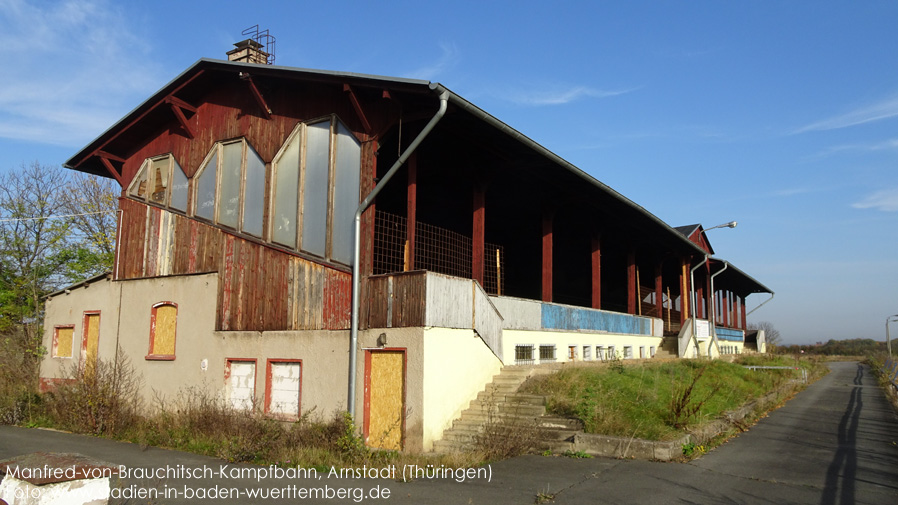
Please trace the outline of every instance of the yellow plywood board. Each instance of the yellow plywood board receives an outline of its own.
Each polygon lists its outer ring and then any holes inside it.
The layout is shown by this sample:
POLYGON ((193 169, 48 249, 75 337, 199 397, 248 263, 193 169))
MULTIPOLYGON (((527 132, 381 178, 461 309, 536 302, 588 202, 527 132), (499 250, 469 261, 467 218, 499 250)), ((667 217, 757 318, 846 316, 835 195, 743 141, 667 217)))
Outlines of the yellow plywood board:
POLYGON ((153 354, 157 355, 170 356, 175 354, 176 327, 177 317, 177 308, 172 305, 163 305, 156 307, 155 320, 153 354))
POLYGON ((391 450, 402 450, 402 432, 404 409, 404 351, 377 351, 371 353, 370 380, 368 444, 372 447, 391 450))
POLYGON ((99 331, 99 314, 89 314, 85 316, 85 357, 88 362, 92 362, 96 361, 98 349, 99 331))
POLYGON ((54 357, 65 357, 67 358, 72 356, 73 339, 74 327, 68 327, 66 328, 57 328, 56 333, 56 344, 54 357))

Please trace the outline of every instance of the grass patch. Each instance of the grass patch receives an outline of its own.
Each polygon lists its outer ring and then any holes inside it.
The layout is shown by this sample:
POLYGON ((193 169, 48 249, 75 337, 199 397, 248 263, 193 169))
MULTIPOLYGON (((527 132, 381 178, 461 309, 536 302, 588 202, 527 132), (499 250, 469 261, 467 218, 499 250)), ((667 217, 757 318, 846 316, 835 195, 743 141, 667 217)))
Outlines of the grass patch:
POLYGON ((603 366, 584 366, 565 369, 555 374, 536 377, 524 384, 523 391, 547 396, 547 409, 551 414, 579 419, 584 424, 585 432, 657 440, 671 440, 682 436, 684 430, 715 418, 775 389, 786 381, 802 377, 799 370, 775 370, 751 371, 742 365, 775 366, 799 366, 814 370, 818 366, 810 361, 796 362, 793 358, 777 357, 744 356, 731 363, 720 360, 681 360, 615 368, 603 366))

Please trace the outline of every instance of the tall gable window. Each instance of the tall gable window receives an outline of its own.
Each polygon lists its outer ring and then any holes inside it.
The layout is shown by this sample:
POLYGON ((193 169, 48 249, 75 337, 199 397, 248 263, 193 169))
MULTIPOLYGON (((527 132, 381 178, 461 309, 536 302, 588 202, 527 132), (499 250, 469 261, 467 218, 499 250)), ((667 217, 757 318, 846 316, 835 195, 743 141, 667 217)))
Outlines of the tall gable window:
POLYGON ((361 155, 360 143, 346 126, 334 115, 325 120, 298 124, 273 161, 273 175, 271 226, 271 240, 277 244, 349 265, 352 259, 352 221, 359 202, 359 179, 361 155))
POLYGON ((194 212, 195 216, 256 237, 262 237, 265 188, 265 164, 252 147, 243 138, 233 141, 215 143, 197 173, 195 187, 194 212))
POLYGON ((185 213, 187 209, 188 180, 180 166, 171 154, 146 159, 138 171, 128 190, 128 194, 132 197, 150 203, 171 208, 185 213))

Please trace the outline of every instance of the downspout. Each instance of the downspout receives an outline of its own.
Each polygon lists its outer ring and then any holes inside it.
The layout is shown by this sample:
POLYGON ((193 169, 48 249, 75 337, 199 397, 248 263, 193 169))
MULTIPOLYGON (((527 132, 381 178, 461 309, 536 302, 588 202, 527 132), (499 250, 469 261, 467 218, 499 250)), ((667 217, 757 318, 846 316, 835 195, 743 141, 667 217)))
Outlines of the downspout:
POLYGON ((690 270, 690 280, 691 302, 692 336, 693 344, 698 349, 698 345, 696 329, 696 314, 697 300, 694 282, 694 272, 707 263, 709 259, 709 255, 705 253, 703 261, 698 264, 690 270))
MULTIPOLYGON (((723 272, 728 268, 729 264, 727 261, 724 261, 724 267, 717 272, 711 275, 710 282, 711 298, 714 299, 714 278, 723 272)), ((716 343, 716 302, 715 307, 713 311, 710 311, 711 319, 710 317, 712 334, 716 345, 720 345, 716 343)))
POLYGON ((352 272, 351 318, 348 393, 348 411, 352 414, 353 418, 357 417, 355 401, 356 391, 357 345, 358 341, 360 282, 360 249, 361 215, 371 204, 386 184, 442 118, 447 110, 449 96, 449 92, 438 85, 436 89, 440 91, 440 106, 437 112, 387 172, 365 199, 361 202, 354 216, 354 232, 352 272))
POLYGON ((746 312, 746 317, 763 306, 764 305, 769 302, 774 298, 775 294, 775 293, 771 292, 771 297, 763 302, 759 305, 747 313, 746 312))

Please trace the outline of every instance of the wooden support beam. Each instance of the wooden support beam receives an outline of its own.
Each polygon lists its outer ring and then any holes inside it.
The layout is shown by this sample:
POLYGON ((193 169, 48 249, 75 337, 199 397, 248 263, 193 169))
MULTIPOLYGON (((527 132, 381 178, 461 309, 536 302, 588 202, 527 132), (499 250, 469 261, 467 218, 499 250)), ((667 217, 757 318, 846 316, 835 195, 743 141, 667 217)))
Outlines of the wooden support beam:
POLYGON ((601 309, 601 234, 595 233, 591 242, 592 288, 591 290, 592 308, 601 309))
POLYGON ((541 299, 545 302, 551 302, 553 293, 553 281, 552 277, 553 269, 553 211, 545 210, 542 219, 542 262, 541 285, 541 299))
MULTIPOLYGON (((705 283, 701 282, 701 277, 695 281, 696 287, 695 286, 696 293, 694 310, 695 308, 696 317, 700 319, 706 319, 704 312, 704 284, 705 283)), ((703 276, 703 271, 699 274, 703 276)))
POLYGON ((241 79, 247 82, 253 97, 259 106, 265 119, 271 119, 272 111, 265 100, 262 94, 252 79, 251 75, 242 71, 239 75, 241 79))
POLYGON ((685 323, 689 313, 689 293, 690 295, 688 276, 689 262, 688 258, 683 258, 681 261, 681 265, 679 277, 680 283, 680 321, 681 325, 685 323))
POLYGON ((406 252, 405 271, 410 271, 415 269, 415 252, 417 200, 417 152, 413 152, 409 158, 407 165, 408 169, 407 192, 407 221, 406 252))
POLYGON ((627 256, 627 276, 628 282, 627 295, 627 313, 635 315, 637 312, 637 298, 638 300, 636 273, 636 261, 635 252, 631 250, 627 256))
POLYGON ((472 222, 472 278, 484 286, 485 224, 485 188, 483 184, 475 182, 473 191, 472 222))
POLYGON ((365 132, 370 135, 372 132, 372 127, 355 93, 349 84, 344 83, 343 88, 344 92, 348 95, 350 101, 358 117, 361 122, 365 132))
POLYGON ((747 330, 747 323, 746 304, 746 300, 744 296, 741 300, 741 314, 742 328, 743 330, 747 330))
POLYGON ((170 108, 189 138, 191 139, 195 138, 195 133, 193 129, 189 124, 187 119, 180 107, 172 103, 170 104, 170 108))
POLYGON ((655 267, 655 298, 657 314, 659 318, 663 317, 663 286, 662 271, 663 263, 659 261, 655 267))
POLYGON ((121 174, 114 167, 108 158, 100 157, 102 163, 109 173, 113 176, 123 189, 125 188, 125 183, 121 174))

